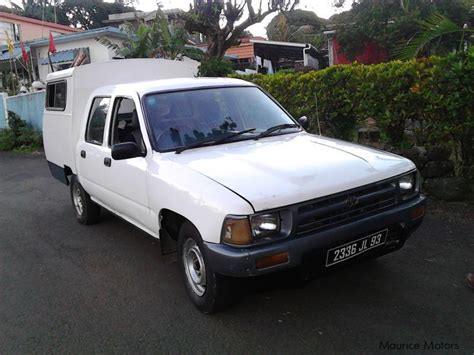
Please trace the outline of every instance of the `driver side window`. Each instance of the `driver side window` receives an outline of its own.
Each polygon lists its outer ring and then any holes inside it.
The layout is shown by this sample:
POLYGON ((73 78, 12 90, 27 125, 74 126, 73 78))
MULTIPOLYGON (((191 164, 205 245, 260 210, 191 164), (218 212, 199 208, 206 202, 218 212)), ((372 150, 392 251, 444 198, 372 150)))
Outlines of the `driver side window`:
POLYGON ((123 97, 115 99, 112 118, 112 122, 110 127, 109 142, 110 146, 121 143, 130 142, 136 143, 140 149, 142 153, 145 153, 145 147, 141 131, 136 108, 134 101, 129 98, 121 98, 123 97))

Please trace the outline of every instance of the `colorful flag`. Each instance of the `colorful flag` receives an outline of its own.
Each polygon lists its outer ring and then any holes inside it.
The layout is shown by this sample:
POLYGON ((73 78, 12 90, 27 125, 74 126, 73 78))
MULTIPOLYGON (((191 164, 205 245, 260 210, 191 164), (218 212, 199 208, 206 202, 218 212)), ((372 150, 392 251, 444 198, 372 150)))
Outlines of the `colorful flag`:
POLYGON ((23 42, 21 42, 21 47, 23 60, 27 65, 29 62, 29 56, 26 50, 23 42))
POLYGON ((57 52, 55 45, 52 33, 50 31, 49 40, 49 50, 48 48, 49 53, 53 53, 53 54, 57 52))
POLYGON ((9 53, 12 54, 13 54, 14 50, 14 46, 13 42, 10 37, 7 31, 5 31, 6 36, 7 40, 7 48, 9 53))

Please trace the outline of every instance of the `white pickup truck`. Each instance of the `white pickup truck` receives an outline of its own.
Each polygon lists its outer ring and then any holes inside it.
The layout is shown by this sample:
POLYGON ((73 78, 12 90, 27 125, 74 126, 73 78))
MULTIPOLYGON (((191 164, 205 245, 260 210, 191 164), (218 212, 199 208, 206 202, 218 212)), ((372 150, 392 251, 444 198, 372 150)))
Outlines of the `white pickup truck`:
POLYGON ((91 224, 99 220, 101 207, 111 211, 161 241, 163 249, 176 246, 186 288, 192 302, 206 314, 225 308, 232 299, 232 277, 249 277, 301 266, 311 266, 321 270, 333 269, 340 264, 388 253, 401 248, 412 232, 420 225, 425 213, 425 198, 420 192, 420 177, 413 163, 403 157, 346 142, 306 133, 306 118, 296 120, 266 92, 251 83, 239 80, 194 78, 194 69, 184 68, 184 63, 150 60, 127 60, 86 66, 50 74, 47 80, 47 96, 44 120, 44 142, 46 155, 52 175, 70 186, 72 202, 79 223, 91 224))

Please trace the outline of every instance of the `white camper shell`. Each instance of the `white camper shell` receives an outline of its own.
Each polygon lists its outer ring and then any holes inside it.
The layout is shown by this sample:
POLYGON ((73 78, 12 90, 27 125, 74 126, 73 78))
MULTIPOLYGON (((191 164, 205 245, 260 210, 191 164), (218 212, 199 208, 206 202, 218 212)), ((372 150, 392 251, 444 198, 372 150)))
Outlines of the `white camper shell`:
POLYGON ((405 158, 378 150, 305 132, 309 120, 305 117, 296 120, 264 90, 246 81, 222 78, 194 78, 198 67, 190 63, 159 60, 122 60, 106 63, 89 65, 51 74, 47 78, 48 91, 44 120, 44 141, 46 156, 53 176, 70 186, 71 198, 77 220, 84 224, 92 224, 100 219, 101 208, 105 208, 160 240, 162 253, 177 251, 186 289, 191 300, 202 311, 208 313, 222 309, 235 299, 233 277, 249 277, 291 268, 330 269, 365 258, 376 257, 400 249, 411 234, 421 224, 425 211, 425 199, 420 190, 420 177, 414 164, 405 158))

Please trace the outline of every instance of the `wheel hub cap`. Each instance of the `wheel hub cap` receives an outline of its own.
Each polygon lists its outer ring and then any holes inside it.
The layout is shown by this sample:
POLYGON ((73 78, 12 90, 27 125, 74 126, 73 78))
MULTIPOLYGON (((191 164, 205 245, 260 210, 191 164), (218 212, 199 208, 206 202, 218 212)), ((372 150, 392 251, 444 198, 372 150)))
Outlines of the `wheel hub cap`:
POLYGON ((83 204, 81 192, 79 186, 77 186, 74 188, 73 195, 73 200, 75 208, 78 214, 78 215, 82 216, 83 212, 83 204))
POLYGON ((187 281, 190 285, 194 293, 199 296, 203 296, 206 290, 206 268, 203 256, 198 246, 194 240, 188 239, 185 243, 183 251, 183 260, 187 281))

